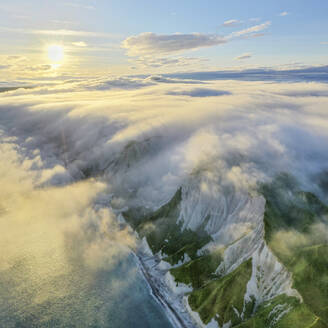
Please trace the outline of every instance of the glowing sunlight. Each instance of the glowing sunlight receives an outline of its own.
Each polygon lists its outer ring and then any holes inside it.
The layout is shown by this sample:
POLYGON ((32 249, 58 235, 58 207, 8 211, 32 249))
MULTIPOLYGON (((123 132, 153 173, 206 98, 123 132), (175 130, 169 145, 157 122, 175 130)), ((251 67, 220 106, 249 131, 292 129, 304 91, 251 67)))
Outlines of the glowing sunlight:
POLYGON ((64 57, 64 49, 61 45, 53 44, 54 45, 49 45, 47 48, 48 59, 51 60, 52 63, 58 63, 62 61, 64 57))

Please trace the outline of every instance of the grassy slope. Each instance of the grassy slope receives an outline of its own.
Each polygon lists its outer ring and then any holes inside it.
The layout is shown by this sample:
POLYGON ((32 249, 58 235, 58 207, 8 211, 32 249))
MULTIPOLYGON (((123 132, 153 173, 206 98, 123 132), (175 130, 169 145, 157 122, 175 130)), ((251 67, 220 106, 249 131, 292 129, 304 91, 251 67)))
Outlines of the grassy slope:
POLYGON ((236 326, 236 328, 267 328, 271 327, 278 328, 324 328, 325 326, 320 323, 316 316, 310 311, 304 303, 300 303, 296 298, 285 295, 280 295, 273 299, 264 303, 258 307, 255 315, 246 321, 236 326), (290 310, 284 315, 282 315, 280 320, 274 321, 273 312, 277 317, 289 308, 290 310))
POLYGON ((250 259, 242 264, 234 271, 220 279, 213 280, 201 288, 195 290, 190 294, 188 299, 190 306, 193 310, 198 312, 202 320, 205 324, 209 323, 214 316, 220 325, 231 320, 233 326, 241 322, 241 318, 235 312, 234 308, 240 313, 242 313, 244 302, 244 297, 246 290, 246 286, 251 276, 252 270, 252 264, 250 259), (219 313, 219 317, 215 316, 219 313))
POLYGON ((188 285, 191 284, 194 290, 201 287, 212 280, 217 278, 215 272, 217 268, 222 260, 222 255, 220 251, 217 251, 212 253, 199 257, 180 266, 176 268, 171 269, 170 272, 175 277, 175 281, 184 283, 188 285))
MULTIPOLYGON (((264 219, 265 221, 265 236, 269 246, 278 257, 281 262, 293 273, 294 286, 302 296, 306 307, 312 311, 314 316, 318 318, 314 327, 328 327, 328 244, 317 244, 318 240, 311 233, 310 229, 313 224, 327 222, 328 209, 313 193, 297 191, 297 185, 293 179, 286 175, 281 175, 270 185, 263 186, 262 191, 267 201, 264 219), (275 238, 281 230, 288 231, 305 239, 305 242, 296 243, 288 248, 288 253, 284 252, 275 238)), ((299 318, 307 317, 303 312, 299 312, 299 318)), ((286 241, 281 240, 282 243, 286 241)))
POLYGON ((305 237, 310 234, 312 225, 321 222, 325 222, 328 209, 314 194, 298 190, 296 181, 288 175, 280 175, 272 184, 263 186, 261 190, 267 201, 265 215, 266 239, 270 247, 278 257, 293 274, 294 286, 302 295, 304 302, 300 303, 296 298, 280 295, 274 299, 259 306, 255 313, 251 313, 253 308, 252 304, 245 305, 250 309, 246 312, 243 323, 232 309, 232 304, 240 311, 248 278, 244 280, 246 271, 246 262, 226 277, 210 281, 213 277, 211 265, 205 265, 202 271, 202 265, 208 260, 213 263, 210 255, 192 262, 173 270, 173 274, 177 280, 187 283, 191 283, 194 287, 199 289, 191 293, 189 300, 192 309, 198 312, 206 324, 217 314, 221 315, 218 320, 221 325, 225 322, 231 320, 233 327, 246 328, 250 327, 259 328, 273 327, 282 328, 296 327, 301 328, 328 328, 328 244, 316 244, 317 239, 306 238, 311 244, 306 246, 296 244, 288 253, 284 253, 277 243, 273 241, 278 231, 296 231, 305 237), (276 307, 276 316, 287 308, 290 309, 276 323, 271 322, 274 317, 271 312, 276 307))
POLYGON ((277 309, 283 310, 290 305, 290 311, 271 327, 280 328, 294 327, 303 328, 327 328, 328 302, 328 245, 314 243, 305 247, 297 247, 287 254, 274 242, 277 231, 294 231, 306 235, 310 233, 310 227, 317 222, 324 222, 328 211, 327 207, 314 195, 308 192, 303 192, 298 190, 296 181, 290 176, 282 174, 271 184, 262 186, 261 192, 267 200, 265 214, 265 237, 270 247, 280 260, 293 273, 294 287, 301 293, 305 303, 301 303, 295 298, 281 295, 270 301, 259 306, 253 314, 254 306, 253 302, 246 304, 246 312, 243 320, 236 314, 234 307, 241 314, 244 304, 244 297, 247 283, 251 276, 251 260, 246 261, 235 270, 226 276, 220 278, 215 275, 215 271, 222 259, 221 251, 197 257, 197 250, 208 243, 211 239, 202 228, 195 232, 188 230, 181 231, 182 222, 176 223, 180 212, 181 192, 180 188, 168 203, 153 213, 145 213, 143 209, 133 209, 123 214, 126 218, 137 231, 141 237, 145 236, 154 254, 160 251, 168 255, 166 259, 173 265, 183 259, 185 252, 191 257, 190 261, 176 268, 170 270, 176 281, 193 285, 194 291, 189 294, 189 303, 192 309, 198 312, 204 323, 209 323, 214 317, 220 325, 231 320, 233 327, 244 328, 267 328, 272 322, 273 316, 271 311, 278 305, 277 309))
POLYGON ((219 313, 221 319, 216 319, 221 323, 231 320, 235 323, 242 321, 234 311, 233 306, 241 312, 243 308, 244 297, 247 283, 251 276, 251 272, 252 268, 250 260, 244 263, 233 272, 222 278, 218 278, 215 272, 222 259, 222 252, 218 251, 201 256, 197 256, 197 251, 211 240, 210 236, 204 231, 204 225, 197 231, 185 230, 181 231, 182 222, 177 223, 180 211, 181 193, 180 188, 172 199, 166 204, 153 213, 149 214, 144 213, 142 209, 133 209, 124 213, 125 218, 138 232, 141 237, 146 237, 150 247, 154 253, 161 251, 167 255, 166 260, 175 265, 180 260, 182 260, 185 253, 190 256, 191 261, 170 270, 177 282, 182 282, 188 284, 192 284, 194 290, 189 296, 189 302, 192 309, 198 311, 204 322, 208 322, 219 313))
POLYGON ((153 213, 146 215, 140 215, 141 211, 134 209, 124 213, 125 217, 137 231, 140 237, 146 237, 148 243, 154 254, 161 251, 168 256, 164 259, 172 264, 177 264, 179 261, 184 259, 184 253, 188 254, 191 259, 195 259, 197 256, 197 251, 209 242, 211 241, 211 237, 206 233, 202 227, 197 231, 193 231, 189 229, 184 229, 182 232, 182 222, 177 222, 180 213, 181 193, 181 189, 179 189, 171 200, 153 213), (139 215, 135 215, 137 212, 139 215))

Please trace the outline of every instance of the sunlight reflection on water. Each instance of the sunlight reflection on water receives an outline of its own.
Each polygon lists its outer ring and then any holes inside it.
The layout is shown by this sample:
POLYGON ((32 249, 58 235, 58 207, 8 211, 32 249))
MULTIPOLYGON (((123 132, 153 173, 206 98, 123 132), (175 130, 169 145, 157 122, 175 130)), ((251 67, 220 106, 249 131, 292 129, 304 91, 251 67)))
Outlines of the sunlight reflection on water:
POLYGON ((162 310, 150 294, 146 282, 139 271, 133 255, 129 249, 135 244, 135 238, 128 230, 119 226, 113 213, 109 207, 94 203, 96 198, 101 193, 106 199, 105 186, 94 180, 81 182, 59 187, 36 188, 33 183, 33 177, 20 166, 15 164, 15 153, 5 150, 8 156, 0 157, 0 328, 69 327, 117 328, 152 327, 166 328, 171 326, 162 310), (12 161, 7 160, 11 155, 12 161))
POLYGON ((20 259, 11 267, 0 272, 0 320, 2 327, 122 327, 171 327, 162 310, 152 298, 143 279, 138 270, 133 256, 129 254, 120 259, 113 268, 93 271, 75 261, 65 268, 60 262, 61 271, 52 272, 51 268, 58 268, 58 263, 53 263, 62 260, 56 256, 43 258, 41 262, 45 271, 38 275, 33 267, 35 264, 40 265, 40 261, 28 256, 20 259))

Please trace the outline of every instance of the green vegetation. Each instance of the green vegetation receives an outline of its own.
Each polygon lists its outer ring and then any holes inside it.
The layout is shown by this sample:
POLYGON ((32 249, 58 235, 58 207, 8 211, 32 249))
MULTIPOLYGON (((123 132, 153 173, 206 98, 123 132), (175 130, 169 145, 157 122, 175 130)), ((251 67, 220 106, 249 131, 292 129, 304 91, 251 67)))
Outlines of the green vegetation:
POLYGON ((170 270, 176 282, 192 285, 193 289, 188 298, 189 304, 193 311, 198 312, 203 322, 207 324, 214 318, 221 326, 230 320, 232 327, 245 328, 328 328, 328 250, 327 237, 323 238, 328 230, 328 207, 324 204, 311 192, 301 191, 295 179, 288 174, 280 174, 272 183, 261 185, 260 190, 266 200, 266 206, 264 216, 266 242, 277 257, 293 275, 294 287, 301 295, 304 302, 300 302, 297 298, 284 295, 280 295, 267 302, 257 305, 254 298, 245 304, 244 298, 247 285, 252 273, 252 259, 247 260, 232 272, 220 278, 215 272, 223 258, 223 249, 218 250, 198 256, 196 252, 212 239, 204 230, 206 222, 196 231, 182 228, 183 222, 177 222, 180 214, 182 193, 180 188, 169 202, 151 214, 145 208, 134 208, 124 213, 125 218, 138 233, 141 238, 145 236, 153 253, 161 252, 166 255, 165 260, 172 264, 177 264, 187 253, 191 260, 170 270))
MULTIPOLYGON (((328 246, 326 241, 320 236, 326 232, 315 231, 314 227, 321 224, 323 229, 328 231, 327 224, 328 207, 321 202, 315 195, 309 192, 300 191, 295 180, 286 174, 282 174, 271 184, 266 185, 262 187, 263 194, 267 201, 264 218, 265 224, 265 236, 269 246, 279 259, 293 275, 294 285, 293 287, 297 289, 303 298, 305 306, 312 311, 313 315, 316 319, 315 326, 310 327, 328 326, 328 246)), ((300 312, 299 317, 305 320, 300 312)))
POLYGON ((286 295, 280 295, 272 300, 265 302, 258 307, 254 316, 236 326, 236 328, 266 328, 270 327, 279 328, 323 328, 322 323, 307 307, 304 303, 300 303, 299 300, 294 297, 289 297, 286 295))
POLYGON ((293 273, 294 287, 299 291, 303 298, 305 303, 311 308, 314 313, 324 321, 328 328, 328 256, 327 258, 328 250, 328 245, 316 245, 311 247, 305 247, 295 251, 293 256, 289 261, 285 261, 285 264, 289 270, 293 273))
POLYGON ((217 279, 219 277, 214 273, 222 260, 222 251, 216 251, 200 257, 186 263, 176 268, 171 269, 170 272, 175 277, 175 281, 183 283, 188 285, 191 284, 194 289, 200 288, 213 279, 217 279))
POLYGON ((260 190, 266 200, 265 223, 266 239, 270 241, 273 234, 282 229, 293 229, 304 233, 309 232, 309 228, 315 223, 325 221, 324 215, 328 215, 328 207, 323 204, 313 193, 301 191, 298 188, 297 181, 289 175, 285 174, 280 174, 272 183, 261 186, 260 190))
POLYGON ((154 254, 161 251, 168 256, 164 259, 173 265, 184 259, 184 254, 188 254, 191 259, 196 259, 198 250, 211 241, 211 237, 206 233, 202 226, 196 232, 189 229, 182 230, 183 221, 177 222, 180 214, 181 193, 181 189, 179 189, 171 200, 166 204, 153 213, 142 215, 142 209, 133 209, 124 213, 125 217, 128 221, 137 231, 140 237, 146 237, 148 243, 154 254))
POLYGON ((238 315, 243 312, 244 300, 244 296, 246 292, 247 283, 251 277, 252 271, 251 259, 242 264, 232 272, 221 278, 213 280, 201 288, 193 291, 189 296, 189 304, 193 310, 198 312, 203 322, 207 325, 214 317, 220 325, 231 320, 232 326, 234 326, 242 322, 242 318, 238 315))

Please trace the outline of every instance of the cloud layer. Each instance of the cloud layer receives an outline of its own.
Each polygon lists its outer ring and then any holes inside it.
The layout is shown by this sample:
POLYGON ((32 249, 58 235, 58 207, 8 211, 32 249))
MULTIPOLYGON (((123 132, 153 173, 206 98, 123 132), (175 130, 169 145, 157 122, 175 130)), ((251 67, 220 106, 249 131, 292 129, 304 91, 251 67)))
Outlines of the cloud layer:
MULTIPOLYGON (((1 248, 7 251, 0 254, 0 267, 4 286, 10 280, 12 288, 2 294, 11 309, 24 315, 35 314, 44 304, 51 312, 59 304, 64 304, 80 316, 57 319, 77 322, 80 327, 86 322, 90 325, 112 305, 111 300, 94 297, 86 304, 85 292, 94 291, 96 281, 103 281, 114 268, 124 268, 124 280, 118 278, 103 291, 101 286, 96 287, 100 295, 124 295, 132 290, 129 282, 135 286, 136 272, 123 266, 136 241, 119 214, 128 207, 141 206, 154 210, 171 198, 180 186, 187 183, 194 183, 196 188, 214 200, 218 191, 235 190, 254 193, 261 182, 270 182, 279 172, 287 172, 295 176, 303 189, 313 191, 327 202, 328 142, 328 84, 316 82, 280 83, 269 81, 198 80, 164 76, 87 79, 26 89, 8 90, 2 94, 0 104, 1 156, 0 163, 0 230, 6 232, 0 241, 1 248), (99 301, 107 305, 99 313, 99 301)), ((282 233, 277 238, 290 238, 282 233)))

